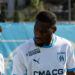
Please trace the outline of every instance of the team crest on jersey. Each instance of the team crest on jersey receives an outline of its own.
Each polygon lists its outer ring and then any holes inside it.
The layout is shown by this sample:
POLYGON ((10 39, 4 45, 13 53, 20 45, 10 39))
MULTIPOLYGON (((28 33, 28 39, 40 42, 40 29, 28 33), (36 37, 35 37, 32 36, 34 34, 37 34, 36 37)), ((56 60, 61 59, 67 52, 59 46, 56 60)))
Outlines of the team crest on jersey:
POLYGON ((60 63, 64 64, 66 60, 66 53, 64 52, 58 52, 57 54, 57 58, 59 62, 60 63))
POLYGON ((40 49, 38 48, 35 49, 30 51, 25 55, 30 56, 31 56, 35 54, 40 53, 40 49))

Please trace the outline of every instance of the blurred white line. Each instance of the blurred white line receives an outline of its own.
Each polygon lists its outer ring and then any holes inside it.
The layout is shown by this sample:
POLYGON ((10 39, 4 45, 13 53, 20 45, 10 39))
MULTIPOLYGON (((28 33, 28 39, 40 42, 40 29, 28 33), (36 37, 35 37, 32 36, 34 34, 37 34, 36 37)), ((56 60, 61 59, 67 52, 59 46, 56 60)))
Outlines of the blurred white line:
POLYGON ((0 42, 24 42, 28 40, 26 40, 0 40, 0 42))

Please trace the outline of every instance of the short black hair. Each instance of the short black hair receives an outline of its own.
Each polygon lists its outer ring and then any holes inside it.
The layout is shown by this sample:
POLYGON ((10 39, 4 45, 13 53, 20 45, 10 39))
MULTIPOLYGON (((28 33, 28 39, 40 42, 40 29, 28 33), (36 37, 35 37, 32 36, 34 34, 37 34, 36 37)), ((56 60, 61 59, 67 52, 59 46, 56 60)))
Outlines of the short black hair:
POLYGON ((56 23, 56 16, 53 12, 47 11, 41 11, 41 13, 40 11, 36 17, 36 21, 38 21, 48 23, 51 25, 55 25, 56 23))

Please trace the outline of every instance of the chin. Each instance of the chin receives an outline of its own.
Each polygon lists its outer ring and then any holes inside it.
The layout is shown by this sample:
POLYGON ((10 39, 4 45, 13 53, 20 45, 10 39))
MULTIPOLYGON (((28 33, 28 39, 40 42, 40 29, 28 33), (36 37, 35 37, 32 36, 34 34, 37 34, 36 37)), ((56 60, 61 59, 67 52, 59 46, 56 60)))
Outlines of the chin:
POLYGON ((43 45, 45 44, 40 43, 36 43, 35 41, 35 45, 41 47, 45 46, 43 45))

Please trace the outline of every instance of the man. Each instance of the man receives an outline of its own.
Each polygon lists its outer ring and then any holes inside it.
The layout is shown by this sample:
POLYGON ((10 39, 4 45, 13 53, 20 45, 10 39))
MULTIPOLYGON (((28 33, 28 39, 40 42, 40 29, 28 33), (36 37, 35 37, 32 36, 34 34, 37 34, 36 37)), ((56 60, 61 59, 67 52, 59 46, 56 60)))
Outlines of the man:
POLYGON ((0 55, 0 75, 4 75, 4 59, 1 53, 0 55))
POLYGON ((31 39, 23 44, 19 47, 18 48, 14 58, 13 65, 13 75, 75 75, 74 73, 75 69, 75 61, 73 51, 73 49, 70 43, 70 42, 63 38, 59 37, 53 34, 55 33, 57 29, 56 24, 56 18, 55 14, 54 14, 51 12, 46 11, 42 11, 37 15, 35 24, 34 29, 34 37, 35 38, 31 39))
MULTIPOLYGON (((0 52, 0 75, 4 75, 4 59, 2 54, 0 52)), ((1 41, 1 36, 2 28, 0 25, 0 39, 1 41)))

